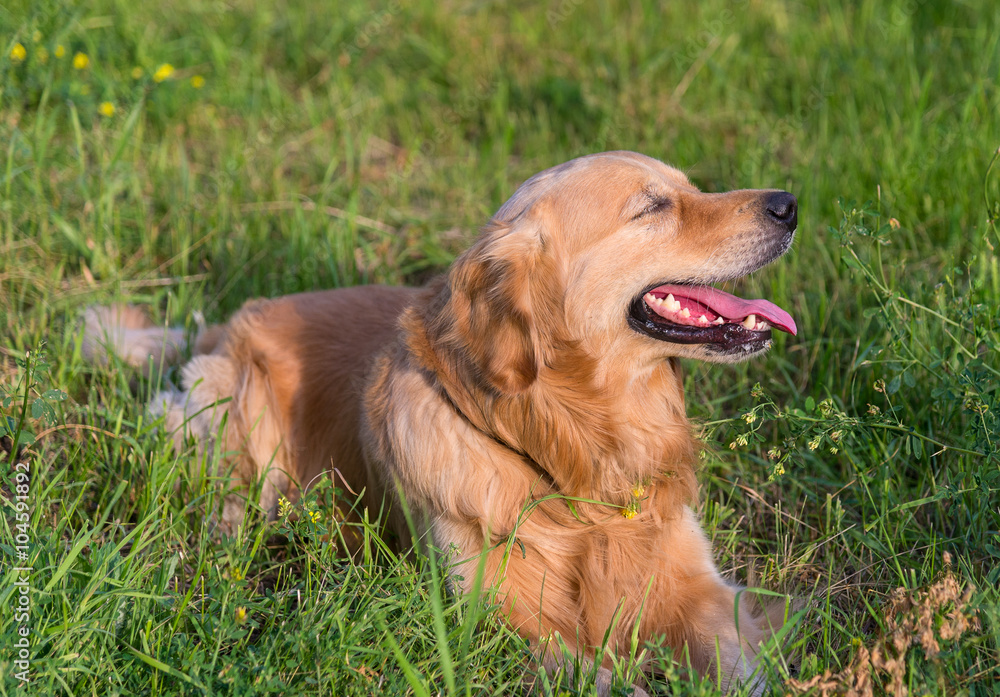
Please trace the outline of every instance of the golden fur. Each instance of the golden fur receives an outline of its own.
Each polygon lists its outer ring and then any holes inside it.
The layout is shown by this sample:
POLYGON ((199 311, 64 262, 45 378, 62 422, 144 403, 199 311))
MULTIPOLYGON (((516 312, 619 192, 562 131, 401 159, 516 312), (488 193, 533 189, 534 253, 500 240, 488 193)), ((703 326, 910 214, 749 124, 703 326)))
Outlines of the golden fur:
MULTIPOLYGON (((447 275, 425 288, 358 287, 249 302, 227 325, 204 332, 183 372, 181 391, 164 392, 153 405, 179 440, 191 435, 203 443, 220 436, 228 458, 219 465, 241 481, 264 480, 260 505, 273 513, 280 495, 290 495, 334 469, 375 510, 401 492, 423 538, 443 550, 458 549, 456 576, 470 583, 483 552, 487 582, 498 587, 511 625, 534 642, 558 635, 570 648, 591 655, 614 622, 608 645, 612 652, 627 653, 636 623, 640 643, 659 634, 678 651, 686 646, 695 669, 717 676, 723 687, 749 679, 772 618, 755 611, 715 569, 710 546, 693 512, 699 498, 695 472, 698 448, 685 412, 680 356, 725 362, 743 357, 718 356, 703 345, 657 341, 627 326, 626 308, 650 284, 663 279, 707 283, 739 277, 785 251, 792 235, 761 223, 760 208, 768 190, 702 194, 679 171, 639 154, 618 152, 580 158, 532 177, 499 210, 474 245, 453 264, 447 275)), ((144 361, 169 358, 181 340, 112 309, 88 315, 87 352, 100 361, 94 338, 104 333, 112 351, 144 361)), ((239 525, 244 505, 230 498, 220 520, 224 528, 239 525)), ((389 525, 402 540, 411 539, 397 505, 390 506, 389 525)))

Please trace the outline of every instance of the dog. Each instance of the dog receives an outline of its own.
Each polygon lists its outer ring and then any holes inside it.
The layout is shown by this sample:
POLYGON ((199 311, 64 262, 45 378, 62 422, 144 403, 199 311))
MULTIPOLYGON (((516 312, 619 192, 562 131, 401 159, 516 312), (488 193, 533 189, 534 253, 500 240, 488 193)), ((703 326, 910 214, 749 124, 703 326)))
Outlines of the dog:
MULTIPOLYGON (((226 454, 219 466, 240 482, 261 481, 260 506, 274 515, 280 497, 296 498, 303 486, 335 470, 373 511, 390 501, 386 525, 402 540, 411 540, 403 503, 420 539, 458 554, 454 577, 464 589, 483 563, 485 582, 497 587, 509 624, 539 647, 548 666, 561 663, 555 636, 572 652, 591 657, 603 641, 612 654, 626 655, 633 639, 661 638, 724 689, 754 681, 758 648, 781 623, 780 611, 762 610, 719 574, 696 515, 698 442, 687 419, 680 358, 729 363, 756 357, 772 345, 772 329, 796 334, 793 317, 770 301, 742 299, 712 287, 758 270, 790 249, 798 220, 795 196, 779 189, 702 193, 680 170, 631 151, 588 155, 544 171, 524 182, 444 275, 424 288, 365 286, 250 301, 225 325, 202 330, 182 371, 182 390, 163 392, 151 405, 180 445, 188 437, 226 454)), ((130 307, 90 309, 82 349, 96 363, 112 352, 137 365, 155 365, 184 353, 183 334, 151 326, 130 307)), ((231 495, 218 521, 224 530, 240 525, 245 505, 231 495)), ((606 693, 609 673, 604 665, 598 681, 606 693)))

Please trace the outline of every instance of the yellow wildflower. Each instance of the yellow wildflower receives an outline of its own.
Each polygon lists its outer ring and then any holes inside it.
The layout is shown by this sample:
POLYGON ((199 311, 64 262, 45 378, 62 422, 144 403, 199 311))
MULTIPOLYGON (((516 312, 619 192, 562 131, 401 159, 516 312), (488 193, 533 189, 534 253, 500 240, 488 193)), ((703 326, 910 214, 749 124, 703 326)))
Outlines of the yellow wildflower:
POLYGON ((634 500, 622 508, 622 516, 627 519, 633 519, 641 509, 640 502, 634 500))
POLYGON ((132 69, 131 74, 132 78, 138 80, 143 76, 143 71, 141 67, 137 66, 132 69))
POLYGON ((98 110, 102 115, 106 117, 110 117, 114 115, 115 111, 115 107, 113 103, 109 101, 103 101, 99 106, 98 110))
POLYGON ((638 499, 644 495, 646 490, 644 485, 640 483, 641 484, 636 484, 633 488, 631 492, 633 497, 638 499))
POLYGON ((310 519, 313 523, 318 523, 322 518, 322 513, 317 510, 312 510, 314 511, 309 511, 309 515, 310 519))
POLYGON ((56 46, 54 54, 57 58, 62 58, 65 54, 65 47, 61 44, 56 46))
POLYGON ((90 60, 86 53, 78 52, 73 57, 72 65, 76 70, 85 70, 90 64, 90 60))
POLYGON ((27 53, 25 48, 22 44, 18 42, 12 48, 10 52, 10 57, 14 62, 19 63, 25 60, 27 53))
POLYGON ((285 517, 290 513, 292 506, 291 502, 285 497, 280 497, 278 504, 278 515, 281 519, 285 517))
POLYGON ((246 622, 247 618, 247 612, 246 607, 240 606, 236 608, 235 615, 235 619, 238 624, 242 624, 246 622))
POLYGON ((173 66, 169 64, 163 64, 158 67, 153 76, 153 80, 158 83, 162 82, 167 79, 173 74, 174 70, 173 66))
POLYGON ((194 89, 200 89, 204 87, 205 83, 205 78, 200 75, 195 75, 191 77, 190 83, 194 89))

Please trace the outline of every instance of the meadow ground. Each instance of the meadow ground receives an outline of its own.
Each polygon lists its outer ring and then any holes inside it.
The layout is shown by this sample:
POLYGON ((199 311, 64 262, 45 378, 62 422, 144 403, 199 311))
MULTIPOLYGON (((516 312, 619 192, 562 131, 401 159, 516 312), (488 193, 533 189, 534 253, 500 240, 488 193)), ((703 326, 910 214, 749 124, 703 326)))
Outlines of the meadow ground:
MULTIPOLYGON (((458 0, 398 2, 165 2, 14 0, 0 5, 0 455, 4 462, 0 586, 0 693, 19 692, 18 631, 29 628, 30 694, 518 694, 532 665, 527 647, 504 627, 487 598, 458 598, 443 591, 440 564, 393 557, 372 537, 364 555, 350 562, 324 541, 327 486, 297 506, 317 513, 267 522, 257 513, 237 538, 213 539, 203 512, 218 503, 221 483, 200 475, 194 452, 173 453, 142 408, 155 386, 118 365, 93 370, 80 359, 80 318, 86 305, 122 300, 150 305, 157 320, 194 326, 194 311, 220 321, 249 297, 369 282, 417 283, 442 270, 518 183, 540 169, 595 150, 632 149, 675 163, 705 190, 774 186, 795 192, 801 205, 798 241, 790 255, 740 288, 789 308, 801 328, 797 338, 778 336, 768 357, 737 368, 686 364, 690 410, 704 429, 703 516, 723 568, 740 582, 806 599, 783 650, 768 651, 765 664, 779 692, 834 694, 870 679, 876 694, 997 694, 1000 658, 997 581, 1000 574, 1000 398, 999 174, 988 171, 1000 141, 1000 6, 993 2, 712 0, 696 3, 559 1, 543 6, 458 0), (799 665, 798 682, 781 683, 790 663, 799 665)), ((662 671, 654 687, 674 695, 713 694, 712 684, 682 678, 662 646, 639 647, 662 671)), ((542 676, 541 694, 589 694, 591 676, 542 676)), ((635 660, 616 667, 623 695, 635 660)))

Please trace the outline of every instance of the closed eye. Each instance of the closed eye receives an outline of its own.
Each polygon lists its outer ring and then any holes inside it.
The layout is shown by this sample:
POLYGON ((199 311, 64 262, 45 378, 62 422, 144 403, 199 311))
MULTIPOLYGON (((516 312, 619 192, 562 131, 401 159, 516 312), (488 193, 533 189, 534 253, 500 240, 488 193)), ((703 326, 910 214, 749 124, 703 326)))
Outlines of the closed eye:
POLYGON ((629 220, 634 221, 640 218, 663 212, 669 210, 673 205, 673 201, 669 197, 649 194, 649 199, 647 205, 629 220))

